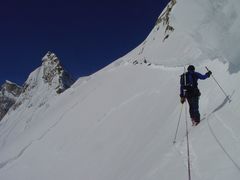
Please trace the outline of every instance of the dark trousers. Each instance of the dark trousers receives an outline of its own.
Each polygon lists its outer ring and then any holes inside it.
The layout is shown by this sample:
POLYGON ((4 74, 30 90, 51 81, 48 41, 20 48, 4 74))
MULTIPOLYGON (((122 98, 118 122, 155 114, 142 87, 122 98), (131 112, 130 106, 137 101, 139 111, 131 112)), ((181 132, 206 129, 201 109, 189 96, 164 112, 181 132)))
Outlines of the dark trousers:
POLYGON ((200 122, 200 118, 199 107, 199 96, 195 96, 197 97, 189 97, 187 98, 189 105, 189 111, 191 119, 195 121, 196 122, 200 122))

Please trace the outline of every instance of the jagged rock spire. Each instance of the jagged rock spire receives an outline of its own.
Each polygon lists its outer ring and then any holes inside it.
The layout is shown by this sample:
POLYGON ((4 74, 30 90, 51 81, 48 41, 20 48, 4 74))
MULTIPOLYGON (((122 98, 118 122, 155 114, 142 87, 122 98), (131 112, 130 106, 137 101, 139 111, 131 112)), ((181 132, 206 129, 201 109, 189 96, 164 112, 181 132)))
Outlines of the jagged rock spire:
POLYGON ((74 83, 74 79, 65 71, 58 58, 55 54, 49 51, 48 52, 42 59, 43 75, 44 82, 49 84, 51 86, 55 86, 56 91, 57 93, 61 93, 62 92, 68 88, 74 83))

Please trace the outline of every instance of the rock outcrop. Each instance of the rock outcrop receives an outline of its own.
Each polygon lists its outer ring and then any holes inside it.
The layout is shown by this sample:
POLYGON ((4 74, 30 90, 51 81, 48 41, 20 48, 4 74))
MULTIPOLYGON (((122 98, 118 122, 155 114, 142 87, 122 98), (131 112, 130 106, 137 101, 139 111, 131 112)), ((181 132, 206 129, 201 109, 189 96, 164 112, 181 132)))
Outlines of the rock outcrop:
POLYGON ((22 87, 16 84, 9 81, 7 81, 1 86, 0 91, 0 122, 1 120, 12 106, 14 105, 17 99, 20 95, 22 91, 22 87))

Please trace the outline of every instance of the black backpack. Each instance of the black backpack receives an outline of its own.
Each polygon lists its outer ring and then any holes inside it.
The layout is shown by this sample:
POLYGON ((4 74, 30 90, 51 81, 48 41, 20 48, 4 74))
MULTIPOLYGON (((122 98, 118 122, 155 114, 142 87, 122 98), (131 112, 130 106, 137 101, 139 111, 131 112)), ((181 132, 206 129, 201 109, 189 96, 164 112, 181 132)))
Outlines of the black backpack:
POLYGON ((181 85, 182 86, 184 91, 186 92, 185 96, 188 97, 196 97, 200 96, 200 92, 198 88, 197 77, 195 74, 196 73, 190 73, 188 72, 183 74, 182 73, 180 81, 181 85), (193 80, 191 81, 190 79, 191 79, 193 80), (193 77, 191 78, 189 77, 193 77), (186 79, 186 83, 185 81, 186 79))

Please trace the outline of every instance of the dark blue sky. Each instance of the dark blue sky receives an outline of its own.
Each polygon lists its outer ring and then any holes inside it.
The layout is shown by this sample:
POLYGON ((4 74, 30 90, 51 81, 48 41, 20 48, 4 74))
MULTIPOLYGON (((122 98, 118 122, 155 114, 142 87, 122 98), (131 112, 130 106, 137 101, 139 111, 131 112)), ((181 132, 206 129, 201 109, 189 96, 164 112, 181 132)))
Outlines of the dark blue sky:
POLYGON ((85 75, 89 75, 100 69, 130 51, 142 42, 150 32, 162 10, 170 0, 123 0, 119 1, 109 0, 34 0, 8 0, 0 2, 0 59, 1 63, 0 70, 0 85, 7 79, 22 85, 27 78, 29 73, 41 65, 41 59, 46 53, 49 50, 55 53, 59 58, 66 69, 77 78, 85 75))

